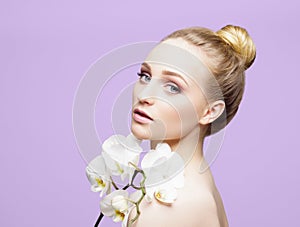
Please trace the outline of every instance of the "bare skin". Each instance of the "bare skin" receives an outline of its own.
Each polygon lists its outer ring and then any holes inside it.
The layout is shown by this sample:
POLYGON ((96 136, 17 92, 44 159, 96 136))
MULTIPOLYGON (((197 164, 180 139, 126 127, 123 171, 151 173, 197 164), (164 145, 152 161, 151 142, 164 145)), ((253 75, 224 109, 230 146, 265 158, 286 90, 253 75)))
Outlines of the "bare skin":
MULTIPOLYGON (((138 108, 144 112, 153 119, 150 123, 144 123, 137 120, 133 119, 131 129, 134 135, 140 139, 150 139, 152 150, 158 142, 164 142, 168 143, 173 152, 178 152, 185 162, 184 174, 185 178, 184 187, 178 190, 178 196, 175 202, 171 205, 163 204, 155 199, 150 204, 144 199, 140 205, 141 214, 138 219, 133 225, 133 227, 164 227, 168 226, 177 227, 227 227, 228 224, 222 200, 214 182, 213 177, 209 168, 205 171, 200 173, 199 168, 203 160, 203 146, 204 136, 207 126, 220 116, 224 109, 224 101, 218 100, 208 105, 205 95, 200 88, 204 86, 206 80, 201 77, 205 71, 205 66, 196 62, 193 63, 193 59, 188 56, 177 55, 175 60, 173 54, 166 51, 158 46, 155 52, 151 53, 146 60, 147 65, 142 67, 142 71, 145 75, 136 83, 133 95, 133 109, 138 108), (187 85, 180 79, 164 75, 165 70, 170 70, 174 71, 177 69, 164 65, 156 64, 152 62, 160 62, 161 56, 173 60, 171 63, 180 64, 181 69, 193 77, 182 74, 183 79, 186 81, 187 85), (183 88, 180 90, 176 89, 179 87, 183 88), (164 141, 159 141, 162 137, 164 141)), ((199 56, 199 50, 179 39, 174 40, 168 40, 167 42, 186 50, 194 56, 199 56)), ((134 208, 130 213, 128 221, 137 215, 134 208)))
MULTIPOLYGON (((141 214, 136 222, 131 226, 136 227, 163 227, 167 226, 178 227, 227 227, 228 223, 222 200, 214 182, 212 174, 208 167, 205 172, 200 173, 199 170, 200 164, 203 159, 202 151, 203 143, 198 143, 196 150, 191 159, 186 165, 184 170, 185 180, 184 187, 178 190, 178 199, 171 205, 166 205, 154 199, 151 204, 143 200, 140 206, 141 214)), ((193 140, 194 139, 198 131, 196 127, 195 130, 186 137, 180 141, 184 146, 186 142, 193 140)), ((136 210, 134 209, 130 212, 129 220, 136 216, 136 210)), ((169 141, 169 145, 175 150, 178 143, 169 141)))
MULTIPOLYGON (((150 204, 144 201, 141 203, 141 214, 136 222, 133 226, 136 227, 148 227, 152 226, 163 227, 167 226, 182 227, 188 226, 195 227, 224 227, 228 226, 227 220, 223 206, 222 201, 216 188, 211 180, 210 171, 206 171, 208 172, 197 178, 199 179, 189 177, 185 182, 186 186, 182 189, 178 191, 178 197, 174 204, 167 206, 155 200, 150 204), (200 185, 200 183, 194 184, 198 181, 205 185, 200 185), (204 184, 205 180, 208 184, 204 184)), ((135 211, 134 209, 130 215, 130 219, 135 216, 135 211)))
MULTIPOLYGON (((141 211, 141 214, 133 226, 136 227, 150 227, 154 226, 159 227, 171 226, 176 227, 183 227, 187 226, 194 227, 227 227, 228 224, 222 200, 216 187, 210 170, 208 169, 203 173, 199 174, 196 169, 185 169, 185 184, 184 188, 178 190, 178 199, 170 206, 165 205, 154 199, 151 204, 143 200, 140 207, 141 211)), ((129 220, 136 215, 135 209, 133 209, 129 217, 129 220)))

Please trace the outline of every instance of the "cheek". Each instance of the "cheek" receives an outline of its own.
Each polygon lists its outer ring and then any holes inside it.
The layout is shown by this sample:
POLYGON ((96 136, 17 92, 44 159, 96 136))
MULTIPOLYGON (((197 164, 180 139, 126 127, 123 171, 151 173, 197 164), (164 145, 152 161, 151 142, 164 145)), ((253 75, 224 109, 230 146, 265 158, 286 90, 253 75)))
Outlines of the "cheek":
POLYGON ((135 83, 132 94, 132 104, 134 105, 137 101, 138 87, 137 83, 135 83))
POLYGON ((167 137, 177 138, 185 135, 189 132, 194 128, 198 126, 198 120, 196 110, 193 104, 186 97, 181 99, 176 99, 176 101, 171 103, 173 104, 172 106, 170 103, 166 103, 160 106, 161 107, 157 110, 160 112, 161 119, 165 126, 166 130, 167 137))

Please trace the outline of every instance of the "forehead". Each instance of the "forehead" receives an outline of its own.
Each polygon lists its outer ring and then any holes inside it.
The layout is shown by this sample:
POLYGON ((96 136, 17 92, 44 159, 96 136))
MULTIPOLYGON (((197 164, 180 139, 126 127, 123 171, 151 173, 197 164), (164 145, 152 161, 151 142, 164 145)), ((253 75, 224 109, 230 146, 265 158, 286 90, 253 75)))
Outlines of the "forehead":
POLYGON ((209 79, 212 75, 205 64, 201 61, 199 57, 197 57, 198 53, 197 47, 195 47, 185 41, 181 39, 170 39, 160 43, 150 52, 145 60, 145 62, 151 65, 160 64, 179 72, 184 76, 186 76, 194 81, 198 84, 200 83, 203 87, 203 83, 209 79))

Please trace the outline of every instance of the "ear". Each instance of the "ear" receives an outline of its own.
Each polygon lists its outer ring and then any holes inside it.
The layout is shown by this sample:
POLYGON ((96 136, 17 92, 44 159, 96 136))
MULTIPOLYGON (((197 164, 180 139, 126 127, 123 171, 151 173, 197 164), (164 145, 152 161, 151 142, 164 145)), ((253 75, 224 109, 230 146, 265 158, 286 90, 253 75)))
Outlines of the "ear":
POLYGON ((209 105, 205 110, 203 116, 200 118, 199 123, 203 125, 209 124, 210 123, 217 119, 223 112, 225 109, 225 104, 223 100, 218 100, 209 105))

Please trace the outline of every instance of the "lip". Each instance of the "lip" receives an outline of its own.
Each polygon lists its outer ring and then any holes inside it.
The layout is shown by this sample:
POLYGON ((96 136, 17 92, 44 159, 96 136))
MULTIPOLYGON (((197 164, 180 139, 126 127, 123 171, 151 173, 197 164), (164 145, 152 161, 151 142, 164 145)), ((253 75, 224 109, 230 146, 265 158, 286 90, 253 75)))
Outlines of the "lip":
POLYGON ((135 108, 133 111, 133 119, 137 122, 144 124, 146 124, 152 122, 153 120, 146 112, 141 110, 142 109, 135 108))

